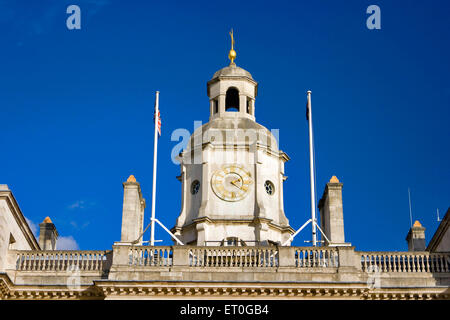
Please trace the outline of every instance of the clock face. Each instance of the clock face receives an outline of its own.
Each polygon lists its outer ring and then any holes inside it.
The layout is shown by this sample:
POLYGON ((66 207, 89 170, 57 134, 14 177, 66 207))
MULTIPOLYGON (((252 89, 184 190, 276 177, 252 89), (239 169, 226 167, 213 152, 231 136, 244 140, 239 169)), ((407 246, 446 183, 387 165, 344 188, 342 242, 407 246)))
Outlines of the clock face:
POLYGON ((219 170, 214 173, 211 180, 212 188, 215 194, 220 198, 226 201, 237 201, 241 200, 245 198, 249 192, 250 186, 253 182, 251 174, 247 171, 241 166, 237 165, 228 165, 219 170))

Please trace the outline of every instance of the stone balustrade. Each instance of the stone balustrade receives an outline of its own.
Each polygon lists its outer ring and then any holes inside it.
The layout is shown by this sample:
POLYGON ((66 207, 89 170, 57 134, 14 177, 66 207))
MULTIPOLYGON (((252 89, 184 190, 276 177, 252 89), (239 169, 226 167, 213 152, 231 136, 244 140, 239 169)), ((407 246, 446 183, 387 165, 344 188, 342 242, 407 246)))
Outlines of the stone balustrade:
POLYGON ((137 267, 162 267, 181 266, 193 268, 206 267, 211 267, 218 268, 222 267, 255 268, 263 268, 267 269, 279 267, 291 267, 304 269, 309 268, 320 268, 324 267, 335 268, 339 267, 339 250, 335 248, 288 247, 268 246, 270 247, 250 246, 246 247, 200 246, 133 246, 121 245, 115 247, 116 255, 115 264, 126 265, 137 267))
POLYGON ((300 268, 323 267, 339 267, 339 251, 335 248, 322 248, 300 247, 295 247, 295 256, 296 266, 300 268))
POLYGON ((441 273, 450 272, 450 254, 448 253, 411 252, 358 252, 361 256, 361 266, 363 271, 370 272, 400 272, 404 273, 415 272, 420 272, 441 273))
POLYGON ((129 261, 129 265, 135 266, 150 267, 155 267, 172 266, 172 260, 173 252, 172 247, 168 246, 151 246, 153 247, 145 246, 128 246, 129 261))
POLYGON ((213 247, 208 246, 204 247, 193 247, 189 249, 189 267, 239 267, 243 268, 248 267, 267 268, 276 267, 279 265, 278 260, 278 251, 276 247, 213 247))
POLYGON ((415 272, 450 273, 450 253, 408 252, 359 252, 349 248, 317 247, 279 247, 275 246, 261 247, 227 247, 205 246, 201 247, 193 246, 153 246, 121 245, 114 247, 114 257, 111 251, 19 251, 15 250, 10 251, 11 269, 18 271, 63 271, 76 269, 80 271, 101 271, 107 269, 113 264, 143 268, 166 267, 178 266, 192 268, 212 267, 217 268, 226 267, 271 269, 281 267, 300 269, 331 268, 338 268, 342 266, 353 266, 358 270, 365 272, 385 272, 408 273, 415 272))
POLYGON ((72 250, 68 251, 13 251, 9 253, 15 257, 15 271, 64 271, 68 270, 91 271, 101 271, 108 267, 107 256, 112 251, 79 251, 72 250))

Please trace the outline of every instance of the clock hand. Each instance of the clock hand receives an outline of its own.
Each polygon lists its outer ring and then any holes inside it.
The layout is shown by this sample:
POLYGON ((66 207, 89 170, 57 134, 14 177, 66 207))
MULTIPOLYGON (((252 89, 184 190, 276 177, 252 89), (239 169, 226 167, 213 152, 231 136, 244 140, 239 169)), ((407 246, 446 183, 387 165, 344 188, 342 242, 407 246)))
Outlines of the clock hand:
POLYGON ((230 182, 232 184, 238 188, 240 189, 242 188, 235 183, 237 180, 238 182, 242 180, 238 179, 236 180, 234 180, 230 182))

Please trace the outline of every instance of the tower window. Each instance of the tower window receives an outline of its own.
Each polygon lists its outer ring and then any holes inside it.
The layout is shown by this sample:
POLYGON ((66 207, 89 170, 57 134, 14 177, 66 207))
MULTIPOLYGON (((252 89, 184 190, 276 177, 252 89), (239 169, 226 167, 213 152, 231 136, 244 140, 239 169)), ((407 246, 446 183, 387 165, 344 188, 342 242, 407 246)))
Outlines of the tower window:
POLYGON ((274 185, 271 181, 267 180, 264 185, 265 189, 267 193, 267 194, 272 195, 274 194, 275 189, 274 185))
POLYGON ((191 185, 191 192, 193 195, 197 194, 200 188, 200 182, 197 180, 195 180, 191 185))
POLYGON ((250 101, 251 100, 247 99, 247 103, 246 108, 247 113, 250 114, 250 101))
POLYGON ((218 101, 216 100, 214 100, 214 113, 218 113, 218 101))
POLYGON ((239 106, 240 108, 239 101, 239 91, 235 88, 229 88, 226 93, 225 106, 225 111, 239 111, 239 106))

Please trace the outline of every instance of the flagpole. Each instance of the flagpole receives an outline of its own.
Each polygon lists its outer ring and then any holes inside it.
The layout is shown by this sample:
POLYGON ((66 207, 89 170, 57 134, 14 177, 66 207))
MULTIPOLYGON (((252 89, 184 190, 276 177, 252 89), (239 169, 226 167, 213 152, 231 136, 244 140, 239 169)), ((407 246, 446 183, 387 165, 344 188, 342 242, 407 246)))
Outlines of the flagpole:
POLYGON ((158 132, 159 110, 159 91, 156 91, 155 104, 154 128, 154 148, 153 171, 153 178, 152 201, 151 224, 151 234, 150 245, 154 247, 155 237, 155 213, 156 191, 156 183, 157 161, 157 152, 158 132))
POLYGON ((408 186, 408 193, 409 205, 410 219, 410 223, 411 229, 413 225, 412 220, 413 220, 412 217, 411 201, 410 193, 410 189, 408 186))
POLYGON ((310 162, 310 174, 311 196, 311 206, 312 228, 312 243, 314 247, 317 245, 316 226, 316 215, 315 206, 316 208, 315 201, 315 184, 314 165, 313 142, 313 135, 312 122, 311 99, 311 91, 307 91, 308 116, 309 128, 309 140, 310 162))

